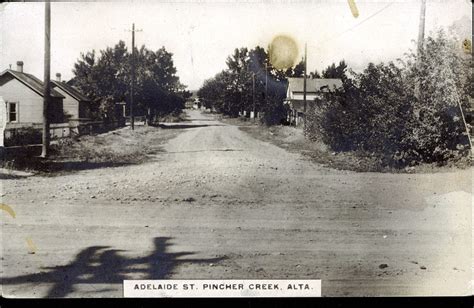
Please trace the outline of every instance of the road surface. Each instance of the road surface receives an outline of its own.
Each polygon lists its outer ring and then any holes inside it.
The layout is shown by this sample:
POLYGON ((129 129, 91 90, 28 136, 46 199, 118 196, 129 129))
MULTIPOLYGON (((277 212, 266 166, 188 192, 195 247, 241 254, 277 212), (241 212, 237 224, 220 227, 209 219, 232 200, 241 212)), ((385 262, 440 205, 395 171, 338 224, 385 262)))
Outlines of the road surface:
POLYGON ((191 121, 173 124, 181 132, 146 164, 89 170, 57 176, 14 176, 2 180, 2 202, 15 210, 15 219, 2 210, 2 259, 3 295, 9 297, 121 297, 123 279, 322 279, 322 296, 417 295, 465 295, 470 292, 471 268, 471 170, 431 174, 360 173, 326 168, 271 144, 254 139, 234 126, 220 122, 210 115, 188 110, 191 121))

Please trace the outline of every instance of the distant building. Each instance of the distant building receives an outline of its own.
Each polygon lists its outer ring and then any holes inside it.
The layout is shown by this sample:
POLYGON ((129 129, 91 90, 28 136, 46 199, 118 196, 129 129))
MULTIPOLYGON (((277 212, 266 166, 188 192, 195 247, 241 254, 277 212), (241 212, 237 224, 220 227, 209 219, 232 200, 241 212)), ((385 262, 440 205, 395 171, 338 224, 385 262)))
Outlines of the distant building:
POLYGON ((193 103, 193 109, 199 109, 203 106, 202 105, 200 101, 199 98, 196 98, 193 103))
POLYGON ((188 109, 192 109, 193 107, 193 101, 187 100, 186 100, 185 104, 185 108, 188 109))
MULTIPOLYGON (((43 123, 43 89, 44 85, 42 81, 34 76, 23 72, 23 62, 17 61, 17 70, 8 69, 0 73, 0 95, 6 103, 6 127, 20 127, 29 126, 33 124, 43 123)), ((64 121, 63 110, 63 100, 66 98, 56 90, 51 89, 51 97, 49 114, 50 116, 50 123, 61 123, 64 121)))
POLYGON ((90 106, 91 100, 74 87, 62 81, 61 80, 61 74, 57 72, 56 77, 57 79, 51 81, 52 87, 58 92, 66 98, 63 101, 63 106, 64 112, 69 118, 69 120, 86 120, 90 118, 90 106))
MULTIPOLYGON (((288 120, 291 124, 298 125, 302 122, 304 115, 304 80, 303 76, 298 78, 288 78, 287 96, 284 103, 288 105, 290 110, 288 116, 288 120)), ((306 83, 306 97, 307 109, 314 103, 316 98, 324 99, 324 93, 330 93, 342 89, 343 84, 341 79, 315 79, 307 78, 306 83)))
POLYGON ((191 96, 187 99, 185 103, 185 107, 186 109, 190 109, 194 108, 195 103, 198 101, 197 91, 192 91, 192 96, 191 96))

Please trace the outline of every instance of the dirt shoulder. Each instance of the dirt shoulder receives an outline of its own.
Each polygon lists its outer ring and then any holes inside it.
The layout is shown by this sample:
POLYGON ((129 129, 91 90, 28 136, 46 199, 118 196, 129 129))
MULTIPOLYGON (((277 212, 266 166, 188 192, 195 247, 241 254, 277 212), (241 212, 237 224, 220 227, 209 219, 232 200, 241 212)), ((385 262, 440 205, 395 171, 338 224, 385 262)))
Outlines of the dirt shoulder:
POLYGON ((439 166, 435 164, 425 164, 401 169, 385 166, 382 164, 379 158, 362 153, 352 152, 335 152, 330 150, 326 145, 321 142, 310 142, 304 137, 302 129, 288 126, 273 126, 269 127, 252 123, 248 121, 242 121, 238 119, 223 119, 227 123, 231 123, 240 127, 238 128, 251 136, 262 141, 269 142, 282 148, 294 153, 300 153, 310 160, 326 167, 341 170, 347 170, 361 172, 405 173, 419 173, 452 172, 464 169, 471 167, 469 157, 463 160, 455 163, 451 163, 445 166, 439 166))
POLYGON ((87 135, 81 136, 75 140, 71 139, 64 139, 52 142, 51 147, 51 154, 50 158, 46 160, 33 156, 19 157, 13 160, 3 162, 3 166, 7 169, 13 169, 33 172, 45 175, 56 175, 69 172, 82 170, 121 166, 125 165, 138 164, 148 161, 152 155, 162 151, 162 145, 170 139, 175 137, 179 132, 178 130, 168 129, 162 127, 142 126, 136 126, 134 130, 126 127, 93 136, 87 135))

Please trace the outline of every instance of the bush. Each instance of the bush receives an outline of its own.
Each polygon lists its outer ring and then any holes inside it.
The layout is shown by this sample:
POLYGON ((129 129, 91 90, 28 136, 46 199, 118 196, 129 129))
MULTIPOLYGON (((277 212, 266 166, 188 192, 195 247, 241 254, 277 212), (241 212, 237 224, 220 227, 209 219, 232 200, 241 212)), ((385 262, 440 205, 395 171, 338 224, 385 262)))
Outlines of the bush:
POLYGON ((4 142, 5 146, 18 146, 22 145, 41 144, 42 142, 42 131, 38 129, 31 127, 24 127, 26 128, 21 128, 10 131, 12 135, 8 138, 6 138, 4 142))
POLYGON ((398 66, 393 63, 375 65, 371 63, 361 74, 354 74, 354 79, 344 79, 344 92, 335 94, 315 102, 315 107, 310 108, 307 117, 306 136, 311 140, 321 140, 336 151, 360 151, 380 158, 384 165, 400 167, 422 163, 433 163, 444 164, 448 161, 456 160, 468 155, 469 143, 459 105, 465 106, 469 96, 466 84, 469 79, 469 65, 456 49, 456 41, 447 38, 442 30, 433 37, 429 37, 420 55, 410 54, 407 61, 398 66), (419 86, 419 93, 414 91, 419 86))
POLYGON ((266 104, 268 105, 264 106, 263 113, 263 117, 261 118, 261 122, 267 125, 276 125, 281 124, 286 120, 286 116, 288 111, 286 106, 282 104, 282 100, 278 100, 271 104, 266 104))

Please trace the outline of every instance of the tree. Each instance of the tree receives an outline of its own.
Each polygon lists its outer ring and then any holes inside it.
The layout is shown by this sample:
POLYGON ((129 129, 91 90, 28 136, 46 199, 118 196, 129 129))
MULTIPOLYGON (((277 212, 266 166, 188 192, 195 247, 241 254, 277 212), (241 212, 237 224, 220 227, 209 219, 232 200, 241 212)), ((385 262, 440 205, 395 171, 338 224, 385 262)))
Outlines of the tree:
MULTIPOLYGON (((268 124, 273 124, 280 123, 282 119, 286 116, 286 111, 283 105, 283 101, 286 95, 286 83, 287 71, 275 69, 269 59, 268 52, 263 48, 258 46, 250 50, 246 48, 235 49, 232 55, 228 57, 226 62, 227 68, 212 78, 205 81, 203 85, 198 91, 198 95, 205 105, 209 107, 212 106, 218 111, 231 116, 237 116, 240 111, 247 110, 253 110, 253 96, 255 96, 255 111, 264 113, 263 121, 268 124), (253 77, 255 80, 255 90, 253 86, 253 77)), ((296 72, 300 69, 301 63, 297 65, 296 72)), ((293 68, 288 71, 293 74, 293 68)))
POLYGON ((443 30, 425 39, 424 47, 419 54, 410 51, 404 60, 400 60, 398 65, 391 63, 369 64, 361 74, 351 73, 352 79, 346 76, 344 63, 330 66, 323 72, 323 76, 343 78, 344 92, 329 96, 327 101, 319 101, 315 105, 319 107, 310 109, 308 116, 308 138, 323 141, 336 151, 362 151, 378 158, 385 165, 401 167, 425 162, 442 164, 451 159, 458 159, 468 154, 468 140, 465 131, 459 106, 470 100, 469 78, 470 58, 465 59, 459 54, 457 42, 446 35, 443 30), (415 85, 420 82, 420 98, 415 98, 415 85))
MULTIPOLYGON (((93 109, 94 118, 115 120, 117 116, 115 102, 124 101, 129 105, 131 76, 131 56, 123 41, 119 41, 113 48, 109 47, 99 52, 99 56, 93 51, 81 55, 73 69, 74 77, 70 82, 80 89, 95 102, 93 109)), ((163 47, 155 51, 149 50, 143 45, 140 49, 136 49, 135 56, 135 66, 136 78, 135 93, 136 105, 134 106, 136 111, 147 116, 147 123, 152 121, 156 117, 172 113, 178 113, 184 106, 185 99, 191 95, 180 81, 172 58, 172 54, 163 47)))
POLYGON ((71 79, 70 83, 75 86, 81 89, 83 93, 91 98, 95 97, 99 91, 95 82, 97 79, 95 67, 96 63, 96 58, 95 49, 90 52, 80 54, 80 58, 78 60, 74 65, 73 72, 75 76, 71 79))
POLYGON ((420 99, 414 101, 414 121, 410 124, 411 133, 407 141, 411 143, 415 149, 415 155, 419 156, 423 161, 432 162, 441 162, 458 155, 465 155, 468 151, 468 135, 465 129, 460 106, 464 109, 465 115, 472 95, 470 88, 470 66, 471 56, 463 57, 459 52, 459 46, 456 39, 447 35, 442 29, 425 39, 424 47, 419 55, 411 52, 406 63, 407 73, 407 79, 413 84, 420 81, 420 99))
POLYGON ((347 65, 343 59, 336 67, 335 63, 334 63, 326 68, 326 69, 322 71, 322 77, 325 78, 335 78, 342 79, 346 78, 346 73, 347 65))
POLYGON ((163 47, 154 52, 149 50, 142 46, 136 53, 136 66, 137 108, 138 112, 146 115, 147 123, 152 121, 157 117, 168 114, 179 112, 184 106, 185 98, 190 96, 190 93, 185 91, 186 87, 180 83, 179 78, 176 74, 177 70, 174 65, 172 54, 163 47))
POLYGON ((304 63, 304 59, 301 59, 301 61, 291 68, 288 68, 285 75, 288 77, 304 77, 304 68, 305 64, 304 63))
POLYGON ((314 79, 321 78, 321 77, 320 73, 316 70, 314 72, 310 72, 310 78, 314 79))

